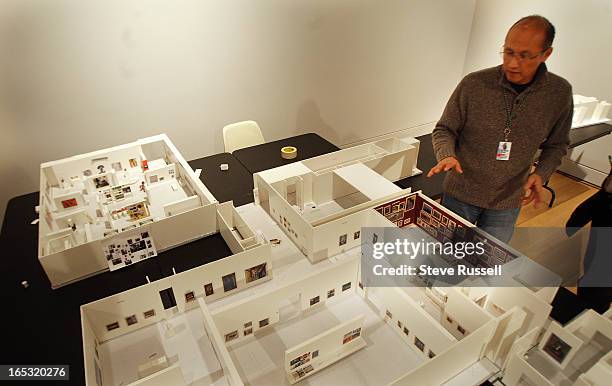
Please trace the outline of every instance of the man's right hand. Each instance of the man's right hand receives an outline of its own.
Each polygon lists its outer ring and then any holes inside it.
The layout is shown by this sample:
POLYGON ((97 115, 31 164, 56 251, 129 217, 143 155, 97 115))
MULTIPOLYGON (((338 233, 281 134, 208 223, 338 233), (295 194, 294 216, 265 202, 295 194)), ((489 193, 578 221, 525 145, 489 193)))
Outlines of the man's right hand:
POLYGON ((456 158, 451 156, 452 157, 447 157, 443 159, 435 166, 428 171, 427 177, 430 177, 443 171, 446 172, 453 169, 457 172, 462 174, 463 171, 459 162, 456 158))

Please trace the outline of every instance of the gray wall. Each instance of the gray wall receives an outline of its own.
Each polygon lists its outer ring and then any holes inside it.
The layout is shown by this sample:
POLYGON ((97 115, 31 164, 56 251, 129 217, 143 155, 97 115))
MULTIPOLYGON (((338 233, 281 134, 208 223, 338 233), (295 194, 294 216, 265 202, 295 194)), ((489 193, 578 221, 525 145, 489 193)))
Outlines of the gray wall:
POLYGON ((462 74, 474 8, 474 0, 369 1, 287 0, 162 1, 158 0, 3 0, 0 4, 0 182, 0 218, 10 197, 38 190, 39 163, 128 142, 140 137, 166 132, 188 160, 222 151, 221 127, 229 123, 250 118, 258 121, 268 141, 312 130, 341 145, 437 120, 446 101, 462 74))

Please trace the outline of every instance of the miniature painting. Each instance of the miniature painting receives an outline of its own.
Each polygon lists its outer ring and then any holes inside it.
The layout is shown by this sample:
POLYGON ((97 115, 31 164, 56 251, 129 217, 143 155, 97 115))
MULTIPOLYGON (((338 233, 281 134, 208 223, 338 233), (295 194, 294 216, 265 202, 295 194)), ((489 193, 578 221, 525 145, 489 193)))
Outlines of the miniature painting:
POLYGON ((77 202, 76 198, 72 198, 70 199, 69 199, 61 201, 61 203, 64 209, 78 206, 78 202, 77 202))
POLYGON ((93 180, 95 188, 97 189, 108 186, 110 185, 108 181, 108 180, 107 176, 98 176, 100 177, 95 177, 93 180))
POLYGON ((208 283, 207 285, 206 283, 204 287, 205 291, 205 295, 208 296, 213 295, 214 293, 214 291, 212 283, 208 283))
POLYGON ((235 273, 231 273, 222 277, 223 285, 225 293, 226 292, 234 289, 237 288, 235 273))
POLYGON ((248 283, 259 279, 267 276, 266 263, 264 263, 257 266, 250 268, 246 270, 245 271, 246 282, 248 283))
POLYGON ((424 347, 425 347, 424 343, 417 337, 415 336, 414 340, 414 344, 420 351, 424 351, 424 347))
POLYGON ((543 348, 543 350, 548 354, 557 362, 561 364, 566 357, 570 351, 572 347, 556 335, 552 333, 543 348))

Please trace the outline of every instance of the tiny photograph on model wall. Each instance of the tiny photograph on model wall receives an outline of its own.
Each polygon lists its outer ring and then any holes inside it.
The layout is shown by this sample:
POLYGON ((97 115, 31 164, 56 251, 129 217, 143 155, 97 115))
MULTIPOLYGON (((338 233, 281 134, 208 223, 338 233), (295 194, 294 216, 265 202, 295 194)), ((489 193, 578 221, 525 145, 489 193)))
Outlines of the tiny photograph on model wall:
POLYGON ((226 292, 234 289, 237 288, 235 273, 231 273, 222 277, 223 285, 225 293, 226 292))
POLYGON ((245 270, 245 274, 246 280, 247 283, 266 277, 267 275, 266 263, 264 263, 245 270))
POLYGON ((571 350, 571 346, 565 342, 559 337, 553 333, 552 333, 543 348, 543 350, 553 358, 557 363, 562 363, 570 351, 571 350))
POLYGON ((343 340, 343 344, 346 344, 350 342, 361 335, 361 327, 357 328, 357 329, 350 331, 344 335, 343 340))

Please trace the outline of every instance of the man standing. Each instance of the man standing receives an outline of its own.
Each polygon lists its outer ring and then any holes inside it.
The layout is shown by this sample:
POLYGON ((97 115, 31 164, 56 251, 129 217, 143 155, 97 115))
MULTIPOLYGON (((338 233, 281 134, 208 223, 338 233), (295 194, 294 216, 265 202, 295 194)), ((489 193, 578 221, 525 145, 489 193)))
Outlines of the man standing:
POLYGON ((510 241, 521 206, 542 201, 543 185, 558 166, 567 151, 573 111, 573 100, 571 86, 565 79, 547 71, 545 62, 553 51, 552 44, 555 32, 554 26, 543 16, 532 15, 519 20, 508 31, 501 53, 503 60, 502 65, 468 74, 457 86, 432 134, 433 145, 438 164, 429 171, 428 176, 445 171, 443 205, 505 242, 510 241), (535 170, 531 171, 538 148, 542 149, 535 170))

